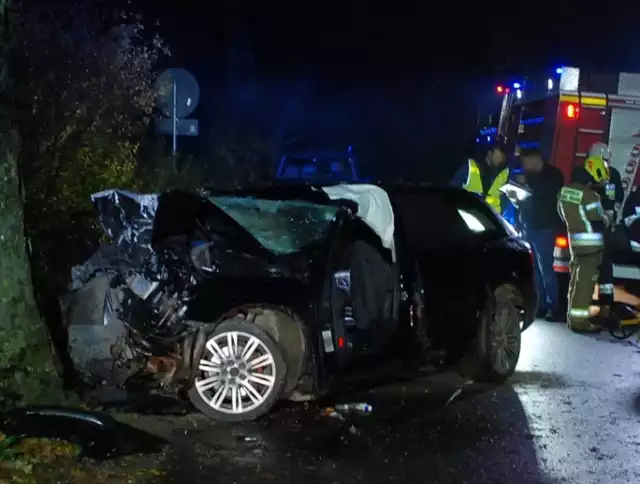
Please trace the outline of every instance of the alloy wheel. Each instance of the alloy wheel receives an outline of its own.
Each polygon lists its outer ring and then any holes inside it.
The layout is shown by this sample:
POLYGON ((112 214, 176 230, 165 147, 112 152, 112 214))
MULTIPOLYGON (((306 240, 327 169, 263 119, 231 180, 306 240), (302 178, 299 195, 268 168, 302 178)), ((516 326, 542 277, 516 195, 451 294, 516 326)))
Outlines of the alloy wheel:
POLYGON ((253 410, 265 402, 274 389, 276 382, 276 364, 273 356, 265 344, 256 336, 240 331, 229 331, 214 335, 206 342, 204 351, 198 367, 198 375, 195 380, 195 388, 202 399, 214 410, 229 414, 243 414, 253 410))
POLYGON ((520 322, 514 316, 514 308, 504 305, 499 305, 496 309, 493 320, 491 324, 491 360, 496 371, 504 374, 510 372, 517 363, 520 351, 521 328, 520 322))

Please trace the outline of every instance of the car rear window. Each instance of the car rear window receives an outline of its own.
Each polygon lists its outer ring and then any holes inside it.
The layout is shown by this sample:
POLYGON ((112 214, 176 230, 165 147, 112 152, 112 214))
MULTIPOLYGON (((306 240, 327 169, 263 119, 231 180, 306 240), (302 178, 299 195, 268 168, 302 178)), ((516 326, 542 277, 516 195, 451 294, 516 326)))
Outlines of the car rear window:
POLYGON ((212 202, 237 222, 267 249, 276 254, 282 255, 297 252, 309 243, 322 239, 326 234, 330 225, 335 219, 338 207, 329 205, 323 205, 299 201, 282 201, 243 197, 220 197, 210 197, 212 202))

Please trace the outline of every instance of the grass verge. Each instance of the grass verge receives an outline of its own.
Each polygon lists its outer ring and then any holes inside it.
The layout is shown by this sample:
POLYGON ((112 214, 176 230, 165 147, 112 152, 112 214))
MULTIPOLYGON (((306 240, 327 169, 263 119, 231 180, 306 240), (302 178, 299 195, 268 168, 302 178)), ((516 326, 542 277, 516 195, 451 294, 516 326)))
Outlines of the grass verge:
POLYGON ((130 456, 120 459, 100 462, 81 458, 81 448, 71 443, 52 439, 34 438, 23 438, 5 435, 0 431, 0 484, 136 484, 143 484, 156 481, 163 474, 158 468, 159 456, 130 456))

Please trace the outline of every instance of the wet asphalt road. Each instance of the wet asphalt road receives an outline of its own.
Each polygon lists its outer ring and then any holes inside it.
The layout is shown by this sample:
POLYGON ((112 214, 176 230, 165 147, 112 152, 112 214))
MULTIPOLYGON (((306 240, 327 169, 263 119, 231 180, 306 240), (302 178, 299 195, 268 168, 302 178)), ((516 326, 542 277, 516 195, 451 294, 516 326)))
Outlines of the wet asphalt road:
POLYGON ((469 385, 454 375, 439 375, 377 389, 357 397, 373 405, 373 414, 341 420, 318 416, 317 406, 284 408, 258 423, 235 425, 211 424, 199 416, 181 417, 179 429, 173 429, 175 417, 141 417, 137 424, 169 436, 173 442, 162 461, 167 470, 163 483, 183 484, 269 482, 342 483, 364 482, 521 484, 526 483, 596 483, 611 484, 640 482, 640 359, 640 349, 628 343, 614 342, 608 335, 588 336, 571 334, 564 325, 537 321, 524 335, 519 369, 511 384, 495 388, 469 385), (464 391, 450 403, 445 404, 458 387, 464 391))

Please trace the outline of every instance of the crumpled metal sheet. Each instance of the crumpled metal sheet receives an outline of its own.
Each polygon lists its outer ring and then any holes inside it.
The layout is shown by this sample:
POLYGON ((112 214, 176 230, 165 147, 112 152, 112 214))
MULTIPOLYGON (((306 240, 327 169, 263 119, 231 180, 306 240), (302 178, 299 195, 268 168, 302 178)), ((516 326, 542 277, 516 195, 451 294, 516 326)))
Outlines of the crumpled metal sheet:
POLYGON ((91 199, 99 214, 101 224, 106 234, 120 247, 130 249, 134 247, 138 247, 151 249, 151 233, 153 222, 157 209, 159 196, 155 194, 140 194, 118 189, 109 189, 92 195, 91 199))
POLYGON ((69 287, 70 291, 76 291, 82 288, 89 280, 93 278, 95 274, 107 272, 111 267, 110 261, 120 259, 118 246, 112 245, 103 245, 83 264, 72 267, 71 272, 71 283, 69 287))
POLYGON ((110 260, 124 259, 124 254, 129 254, 128 260, 147 256, 152 253, 151 242, 153 222, 158 206, 158 194, 138 194, 129 191, 116 189, 109 189, 92 195, 91 199, 98 213, 100 223, 104 231, 111 239, 112 243, 108 245, 104 245, 83 264, 75 266, 71 269, 71 279, 70 290, 75 291, 81 288, 97 273, 108 269, 110 260), (136 253, 138 257, 131 257, 132 252, 136 253))

